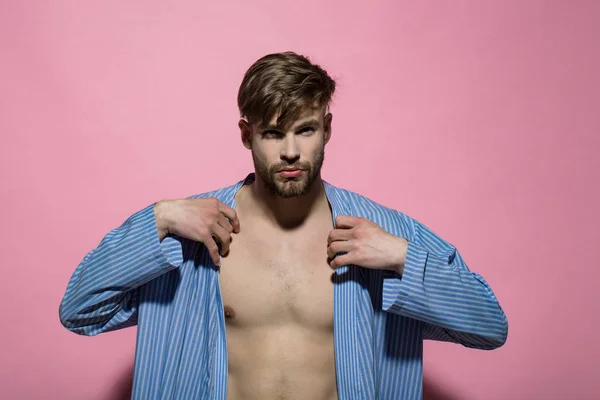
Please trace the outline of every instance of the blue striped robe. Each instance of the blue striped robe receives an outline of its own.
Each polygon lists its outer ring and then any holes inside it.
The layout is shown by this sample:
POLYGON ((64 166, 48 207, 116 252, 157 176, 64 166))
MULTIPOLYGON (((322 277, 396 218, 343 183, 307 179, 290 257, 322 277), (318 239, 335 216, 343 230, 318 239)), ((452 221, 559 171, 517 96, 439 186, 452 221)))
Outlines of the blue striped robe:
MULTIPOLYGON (((422 399, 422 362, 423 340, 429 339, 459 343, 466 347, 490 350, 503 345, 506 341, 508 326, 506 317, 491 289, 482 276, 470 271, 456 249, 419 222, 395 210, 380 205, 365 197, 324 182, 327 197, 332 208, 334 221, 339 214, 368 218, 390 232, 409 241, 403 276, 391 271, 371 270, 354 265, 344 266, 336 271, 334 290, 334 337, 336 372, 339 399, 422 399)), ((61 322, 69 330, 82 335, 92 335, 138 325, 133 388, 133 399, 225 399, 228 371, 223 304, 218 281, 218 270, 201 243, 169 235, 159 242, 153 203, 131 216, 119 227, 108 233, 97 247, 86 255, 70 279, 59 310, 61 322)), ((194 198, 214 197, 235 209, 234 195, 244 184, 253 181, 254 173, 245 179, 227 188, 189 197, 194 198)))

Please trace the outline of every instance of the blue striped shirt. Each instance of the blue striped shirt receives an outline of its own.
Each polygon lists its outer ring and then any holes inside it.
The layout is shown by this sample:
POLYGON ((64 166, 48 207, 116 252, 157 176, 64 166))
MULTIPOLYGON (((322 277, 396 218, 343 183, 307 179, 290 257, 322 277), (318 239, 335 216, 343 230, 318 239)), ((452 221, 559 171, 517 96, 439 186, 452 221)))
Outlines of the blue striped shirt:
MULTIPOLYGON (((390 233, 408 239, 408 250, 403 274, 348 265, 336 270, 334 290, 334 340, 338 399, 422 399, 423 339, 429 339, 459 343, 467 347, 490 350, 505 344, 508 328, 507 319, 494 294, 482 276, 470 271, 455 247, 438 236, 421 223, 400 212, 380 205, 365 197, 323 182, 334 220, 339 214, 368 218, 390 233)), ((131 216, 119 227, 108 233, 97 247, 86 255, 70 279, 59 310, 61 322, 68 329, 81 335, 92 335, 138 325, 132 398, 139 399, 225 399, 228 371, 223 304, 219 286, 218 271, 204 246, 200 243, 174 236, 159 241, 153 203, 131 216)), ((189 198, 213 197, 235 209, 235 192, 255 178, 251 173, 247 178, 231 186, 189 198)))

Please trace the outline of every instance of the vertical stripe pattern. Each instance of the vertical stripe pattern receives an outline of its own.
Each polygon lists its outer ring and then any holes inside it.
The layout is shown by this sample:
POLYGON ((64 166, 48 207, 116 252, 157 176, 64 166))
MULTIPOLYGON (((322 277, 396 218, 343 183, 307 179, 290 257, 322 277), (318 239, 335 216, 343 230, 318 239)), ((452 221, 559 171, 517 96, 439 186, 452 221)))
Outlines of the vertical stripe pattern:
MULTIPOLYGON (((422 399, 422 352, 424 339, 453 342, 472 348, 489 350, 502 346, 506 340, 508 329, 507 319, 490 287, 481 275, 471 272, 456 249, 419 222, 395 210, 380 205, 365 197, 323 182, 335 219, 339 215, 350 215, 370 219, 392 234, 406 238, 409 243, 403 276, 394 272, 369 270, 352 264, 336 270, 334 293, 334 343, 339 400, 362 399, 422 399)), ((71 277, 59 309, 60 320, 67 329, 82 335, 92 335, 138 325, 133 390, 133 399, 226 399, 228 366, 224 315, 217 270, 203 244, 169 235, 160 243, 152 204, 134 214, 104 237, 98 246, 85 256, 71 277)), ((253 181, 255 175, 251 175, 234 185, 190 198, 214 197, 235 209, 234 195, 243 185, 253 181)))

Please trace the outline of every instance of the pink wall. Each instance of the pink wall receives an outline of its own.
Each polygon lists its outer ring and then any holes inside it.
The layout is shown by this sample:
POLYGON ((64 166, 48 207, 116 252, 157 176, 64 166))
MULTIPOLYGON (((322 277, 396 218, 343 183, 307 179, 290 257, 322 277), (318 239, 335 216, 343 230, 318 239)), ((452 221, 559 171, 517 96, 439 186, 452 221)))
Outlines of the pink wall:
POLYGON ((115 399, 126 397, 134 352, 135 328, 87 339, 68 332, 58 322, 58 306, 69 278, 81 258, 130 214, 153 201, 195 194, 235 182, 251 170, 251 160, 238 138, 235 94, 246 67, 265 53, 290 49, 307 54, 339 78, 339 90, 334 106, 334 138, 328 147, 323 176, 332 183, 359 192, 417 218, 458 247, 470 267, 489 280, 509 318, 509 337, 505 347, 493 352, 474 351, 456 345, 427 342, 425 353, 425 399, 598 399, 599 324, 597 251, 599 214, 600 58, 600 3, 593 1, 378 2, 349 5, 345 1, 261 2, 86 2, 0 1, 0 177, 1 314, 0 399, 115 399))

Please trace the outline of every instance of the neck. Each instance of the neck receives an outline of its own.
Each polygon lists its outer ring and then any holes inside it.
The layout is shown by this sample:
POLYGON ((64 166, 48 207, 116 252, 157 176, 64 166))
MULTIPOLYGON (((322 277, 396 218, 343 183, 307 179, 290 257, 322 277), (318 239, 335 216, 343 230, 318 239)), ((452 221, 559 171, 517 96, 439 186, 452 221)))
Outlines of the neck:
POLYGON ((290 198, 282 198, 272 193, 258 175, 248 191, 249 202, 254 210, 278 227, 286 230, 290 230, 301 227, 312 217, 322 212, 329 212, 329 205, 322 180, 320 176, 313 182, 310 189, 304 195, 290 198))

